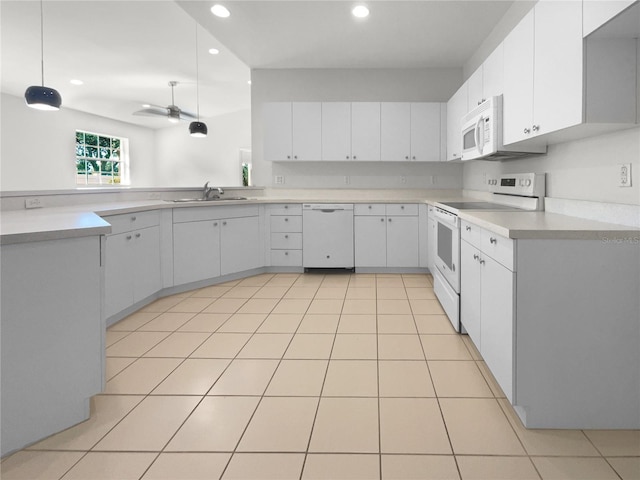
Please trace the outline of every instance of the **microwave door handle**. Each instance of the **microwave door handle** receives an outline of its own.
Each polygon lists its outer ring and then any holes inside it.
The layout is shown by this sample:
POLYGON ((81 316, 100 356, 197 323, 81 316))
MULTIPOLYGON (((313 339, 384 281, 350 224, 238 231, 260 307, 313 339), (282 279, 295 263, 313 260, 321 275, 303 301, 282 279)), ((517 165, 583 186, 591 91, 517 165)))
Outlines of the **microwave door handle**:
POLYGON ((484 119, 483 119, 482 115, 478 120, 475 126, 474 131, 474 136, 476 148, 480 154, 482 152, 484 145, 480 146, 480 128, 484 119))

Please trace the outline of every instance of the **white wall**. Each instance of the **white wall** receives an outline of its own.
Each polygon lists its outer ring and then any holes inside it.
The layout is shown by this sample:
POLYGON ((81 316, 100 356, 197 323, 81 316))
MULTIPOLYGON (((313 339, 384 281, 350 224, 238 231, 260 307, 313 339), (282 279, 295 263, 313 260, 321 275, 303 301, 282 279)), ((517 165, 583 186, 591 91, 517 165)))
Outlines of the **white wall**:
POLYGON ((129 138, 131 167, 130 173, 133 186, 153 186, 154 131, 149 129, 122 122, 112 120, 63 107, 59 112, 43 112, 26 107, 23 98, 1 94, 1 105, 0 190, 7 191, 75 189, 75 129, 129 138))
POLYGON ((284 175, 286 188, 457 188, 461 188, 461 165, 434 163, 409 163, 371 162, 365 163, 343 162, 277 163, 263 161, 262 104, 271 101, 421 101, 446 102, 462 82, 462 68, 435 69, 257 69, 252 71, 252 122, 253 178, 256 185, 274 186, 274 175, 284 175), (350 184, 345 184, 344 176, 350 176, 350 184), (435 184, 431 183, 431 176, 436 176, 435 184), (407 183, 400 183, 403 175, 407 183))
POLYGON ((201 185, 208 181, 215 186, 241 186, 240 148, 251 148, 251 114, 249 110, 245 110, 212 118, 202 119, 208 126, 208 136, 204 138, 191 138, 186 123, 156 131, 156 167, 155 186, 194 186, 201 185))
POLYGON ((505 173, 521 173, 525 172, 546 173, 547 196, 556 198, 597 201, 623 204, 640 205, 640 127, 550 146, 547 155, 518 160, 499 162, 475 161, 467 162, 464 166, 464 189, 489 190, 484 182, 484 174, 490 177, 505 173), (623 163, 632 163, 632 187, 617 187, 619 166, 623 163))
POLYGON ((247 110, 203 120, 207 123, 209 135, 203 139, 189 137, 187 122, 171 128, 155 130, 86 113, 63 107, 59 112, 42 112, 28 108, 22 98, 1 94, 0 153, 0 191, 63 190, 76 188, 75 179, 75 129, 129 138, 130 151, 130 178, 132 187, 192 187, 201 185, 209 179, 213 184, 223 186, 240 186, 239 149, 251 146, 251 113, 247 110))

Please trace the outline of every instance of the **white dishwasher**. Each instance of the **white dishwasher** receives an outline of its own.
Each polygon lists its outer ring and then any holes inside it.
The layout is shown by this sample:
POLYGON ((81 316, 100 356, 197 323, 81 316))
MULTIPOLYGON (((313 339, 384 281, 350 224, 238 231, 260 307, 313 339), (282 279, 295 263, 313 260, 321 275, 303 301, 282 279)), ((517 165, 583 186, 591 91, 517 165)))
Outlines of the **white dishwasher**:
POLYGON ((353 205, 354 204, 303 204, 303 268, 339 268, 354 269, 354 264, 353 205))

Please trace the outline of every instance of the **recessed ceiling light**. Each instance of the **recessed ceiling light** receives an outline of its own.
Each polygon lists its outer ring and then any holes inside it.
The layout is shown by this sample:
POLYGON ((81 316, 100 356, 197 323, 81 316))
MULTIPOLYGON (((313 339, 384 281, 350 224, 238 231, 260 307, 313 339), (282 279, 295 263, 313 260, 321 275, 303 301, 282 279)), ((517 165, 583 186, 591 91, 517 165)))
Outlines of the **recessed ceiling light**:
POLYGON ((216 4, 211 8, 211 12, 217 17, 226 18, 230 16, 230 13, 228 9, 222 5, 218 4, 216 4))
POLYGON ((77 79, 74 79, 70 80, 70 83, 74 85, 83 85, 84 82, 81 80, 77 79))
POLYGON ((208 51, 210 54, 215 55, 219 54, 219 50, 216 48, 210 48, 208 51))
POLYGON ((142 107, 145 108, 149 108, 152 106, 149 104, 142 104, 142 107))
POLYGON ((251 83, 252 83, 250 79, 249 81, 248 79, 247 84, 251 85, 251 83))
POLYGON ((352 10, 352 13, 355 17, 360 18, 364 18, 368 16, 369 14, 369 10, 366 6, 362 5, 357 5, 359 6, 355 6, 352 10))

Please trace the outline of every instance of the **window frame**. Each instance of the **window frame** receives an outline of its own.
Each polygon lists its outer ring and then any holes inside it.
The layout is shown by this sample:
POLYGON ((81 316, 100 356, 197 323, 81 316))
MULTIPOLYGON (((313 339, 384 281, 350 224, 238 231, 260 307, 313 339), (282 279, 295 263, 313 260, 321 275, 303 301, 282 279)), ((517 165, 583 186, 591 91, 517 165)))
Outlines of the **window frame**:
POLYGON ((76 187, 114 187, 130 185, 129 168, 129 138, 77 129, 75 129, 75 181, 76 187), (115 168, 117 164, 117 175, 114 175, 115 168), (117 159, 114 161, 114 153, 117 153, 117 159), (78 163, 84 161, 84 168, 78 163), (108 145, 105 145, 105 140, 108 140, 108 145), (95 137, 90 139, 88 136, 95 137))

